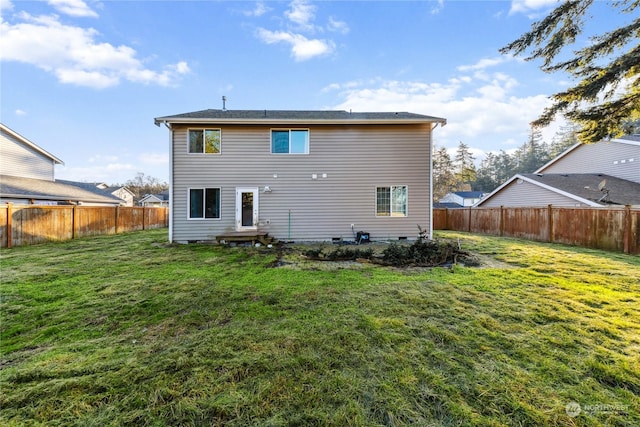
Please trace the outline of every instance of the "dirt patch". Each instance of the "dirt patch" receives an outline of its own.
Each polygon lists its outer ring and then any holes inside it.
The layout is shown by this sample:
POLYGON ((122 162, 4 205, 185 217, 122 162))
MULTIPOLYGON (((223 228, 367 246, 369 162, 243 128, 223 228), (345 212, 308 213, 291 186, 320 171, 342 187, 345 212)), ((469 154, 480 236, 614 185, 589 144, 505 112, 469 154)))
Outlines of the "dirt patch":
MULTIPOLYGON (((432 268, 438 266, 450 268, 454 265, 467 266, 477 268, 513 268, 513 266, 495 259, 489 255, 461 249, 455 244, 452 257, 440 260, 436 257, 437 261, 432 263, 427 260, 422 264, 414 259, 407 259, 406 263, 399 261, 399 256, 416 253, 415 247, 420 245, 416 242, 373 242, 361 245, 345 245, 328 243, 307 242, 282 244, 278 246, 278 259, 273 263, 273 267, 295 269, 326 271, 331 271, 345 269, 360 269, 372 264, 376 264, 395 268, 416 269, 432 268), (356 257, 349 259, 337 259, 346 254, 347 258, 350 253, 355 253, 356 257)), ((446 244, 453 245, 452 241, 446 244)))

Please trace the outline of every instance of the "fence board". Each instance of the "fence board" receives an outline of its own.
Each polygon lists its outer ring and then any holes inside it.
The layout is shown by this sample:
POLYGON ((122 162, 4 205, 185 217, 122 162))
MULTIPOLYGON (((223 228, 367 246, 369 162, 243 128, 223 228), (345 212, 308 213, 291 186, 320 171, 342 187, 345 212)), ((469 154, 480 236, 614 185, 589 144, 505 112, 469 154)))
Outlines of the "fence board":
POLYGON ((68 240, 74 238, 119 233, 147 228, 168 227, 168 208, 126 207, 65 206, 5 205, 0 207, 0 247, 8 247, 37 244, 52 241, 68 240))
POLYGON ((636 254, 640 254, 640 209, 627 207, 621 208, 570 208, 547 206, 549 207, 487 208, 433 209, 434 229, 464 231, 521 238, 530 240, 555 242, 585 247, 636 254))

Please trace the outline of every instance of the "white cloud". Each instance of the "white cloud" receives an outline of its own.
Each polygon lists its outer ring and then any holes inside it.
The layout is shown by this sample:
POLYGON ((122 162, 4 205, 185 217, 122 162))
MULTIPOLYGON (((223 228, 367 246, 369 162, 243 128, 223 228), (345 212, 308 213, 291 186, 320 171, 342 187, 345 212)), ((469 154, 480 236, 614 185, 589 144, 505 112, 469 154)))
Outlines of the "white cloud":
MULTIPOLYGON (((435 132, 434 137, 439 146, 454 147, 461 141, 465 143, 478 154, 510 148, 515 142, 517 146, 526 140, 530 127, 530 122, 537 118, 549 103, 547 95, 542 94, 520 97, 513 95, 513 89, 519 84, 514 78, 503 73, 494 73, 485 80, 468 79, 464 76, 451 79, 443 84, 378 79, 367 81, 357 81, 342 83, 333 83, 322 90, 328 92, 334 91, 342 101, 329 108, 358 111, 405 111, 446 118, 448 124, 435 132)), ((550 138, 557 127, 552 127, 543 133, 550 138)))
POLYGON ((97 13, 91 9, 89 7, 84 1, 80 0, 48 0, 48 3, 60 12, 71 16, 78 17, 98 17, 97 13))
POLYGON ((433 15, 439 14, 439 13, 444 7, 444 0, 438 0, 434 2, 431 2, 432 6, 430 12, 433 15))
POLYGON ((27 115, 27 112, 23 110, 19 109, 15 110, 15 112, 16 116, 23 116, 27 115))
POLYGON ((89 163, 110 162, 116 162, 118 161, 118 157, 113 155, 96 155, 94 156, 93 156, 88 159, 89 163))
POLYGON ((343 34, 347 34, 350 30, 348 26, 345 22, 337 20, 332 17, 329 17, 329 20, 327 25, 327 29, 332 32, 337 32, 343 34))
POLYGON ((537 13, 542 11, 550 7, 557 5, 560 0, 512 0, 511 8, 510 9, 509 14, 522 13, 532 17, 537 13))
POLYGON ((0 59, 4 61, 15 61, 31 64, 53 74, 63 83, 96 88, 104 88, 117 85, 124 79, 133 82, 166 86, 172 85, 179 76, 189 72, 189 66, 184 62, 170 65, 159 71, 148 69, 137 56, 137 51, 126 45, 116 46, 98 41, 99 33, 95 29, 66 25, 60 22, 58 16, 33 16, 22 12, 17 15, 18 23, 10 23, 4 20, 0 21, 0 59))
POLYGON ((497 66, 510 61, 514 59, 513 57, 504 55, 499 57, 489 58, 484 58, 480 60, 474 64, 470 65, 462 65, 455 68, 460 72, 485 70, 485 69, 497 66))
POLYGON ((272 9, 268 8, 263 1, 258 1, 253 9, 243 12, 246 16, 260 17, 272 9))
POLYGON ((139 161, 144 164, 155 165, 169 165, 169 157, 168 153, 143 153, 138 156, 139 161))
POLYGON ((285 43, 291 47, 291 56, 297 61, 304 61, 315 57, 327 55, 335 51, 336 45, 333 40, 307 37, 308 34, 329 32, 345 34, 349 33, 349 26, 344 22, 329 16, 326 26, 317 26, 312 22, 315 20, 317 7, 306 0, 293 0, 284 14, 288 22, 283 26, 287 29, 275 31, 262 28, 258 28, 255 33, 257 38, 268 44, 285 43))
POLYGON ((291 53, 296 61, 303 61, 315 57, 329 54, 335 50, 335 44, 331 41, 316 39, 307 39, 304 35, 280 31, 270 31, 259 27, 257 34, 260 39, 267 44, 273 44, 282 42, 291 45, 291 53))
POLYGON ((303 30, 309 31, 313 30, 313 24, 310 23, 315 19, 316 6, 310 4, 305 0, 293 0, 290 4, 290 9, 285 12, 285 16, 292 22, 298 25, 303 30))
POLYGON ((0 11, 5 12, 3 11, 11 10, 13 9, 13 5, 10 0, 0 0, 0 11))

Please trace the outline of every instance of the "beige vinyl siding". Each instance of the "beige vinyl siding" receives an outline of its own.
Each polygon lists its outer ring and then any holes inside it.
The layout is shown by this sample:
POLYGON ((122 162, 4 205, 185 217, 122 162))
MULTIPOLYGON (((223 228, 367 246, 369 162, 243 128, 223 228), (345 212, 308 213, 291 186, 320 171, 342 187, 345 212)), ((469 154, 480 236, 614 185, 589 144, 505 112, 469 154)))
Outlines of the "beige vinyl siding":
POLYGON ((430 125, 364 125, 342 126, 318 125, 303 126, 309 129, 309 154, 271 154, 270 129, 283 127, 280 123, 276 126, 222 126, 222 155, 187 154, 186 127, 173 126, 173 183, 172 228, 174 241, 211 240, 218 234, 235 229, 236 187, 259 188, 259 229, 280 239, 305 240, 328 240, 338 237, 353 239, 351 224, 355 225, 355 231, 368 231, 374 239, 406 237, 415 238, 418 233, 417 223, 428 229, 430 208, 429 177, 430 125), (188 188, 221 187, 221 220, 187 220, 188 188), (404 218, 375 217, 376 186, 406 185, 408 189, 408 216, 404 218), (270 186, 271 192, 263 192, 265 186, 270 186))
POLYGON ((482 208, 497 207, 503 206, 512 207, 527 207, 546 206, 550 204, 560 207, 569 207, 588 206, 569 197, 539 186, 523 180, 516 179, 509 184, 482 204, 482 208))
POLYGON ((609 142, 601 142, 594 144, 587 144, 576 147, 572 152, 556 161, 540 172, 543 173, 600 173, 635 182, 640 183, 640 143, 623 143, 611 141, 609 142))
POLYGON ((54 177, 54 162, 49 158, 29 147, 17 140, 11 135, 2 131, 0 134, 0 174, 53 181, 54 177))

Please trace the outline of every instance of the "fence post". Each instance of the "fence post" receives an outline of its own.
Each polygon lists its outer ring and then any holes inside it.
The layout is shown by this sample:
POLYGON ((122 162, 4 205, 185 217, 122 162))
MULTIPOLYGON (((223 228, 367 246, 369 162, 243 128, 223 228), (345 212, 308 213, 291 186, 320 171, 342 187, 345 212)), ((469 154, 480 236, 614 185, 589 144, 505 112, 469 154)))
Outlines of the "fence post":
POLYGON ((142 229, 145 230, 146 211, 146 206, 143 206, 143 214, 142 225, 142 229))
POLYGON ((445 226, 445 230, 450 230, 449 221, 449 214, 448 216, 449 209, 447 208, 445 208, 445 226))
POLYGON ((7 235, 7 248, 12 248, 12 213, 13 215, 12 208, 12 203, 10 202, 8 203, 7 204, 7 221, 6 225, 7 235))
POLYGON ((631 205, 625 205, 624 216, 624 223, 623 246, 623 252, 627 254, 631 253, 631 240, 632 236, 631 229, 632 222, 631 217, 631 211, 630 213, 631 205))
POLYGON ((469 206, 468 223, 468 232, 471 232, 471 209, 469 206))
POLYGON ((553 215, 552 206, 550 203, 547 207, 548 221, 548 242, 551 243, 553 242, 553 215))
POLYGON ((504 207, 502 204, 500 207, 499 226, 499 233, 500 237, 503 237, 504 235, 504 207))
POLYGON ((119 216, 119 210, 120 206, 116 206, 115 209, 115 234, 118 234, 119 216))
POLYGON ((77 237, 77 232, 78 220, 77 216, 78 214, 77 209, 77 205, 73 205, 72 210, 72 239, 76 239, 77 237))

